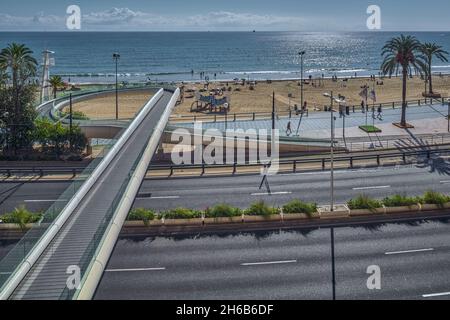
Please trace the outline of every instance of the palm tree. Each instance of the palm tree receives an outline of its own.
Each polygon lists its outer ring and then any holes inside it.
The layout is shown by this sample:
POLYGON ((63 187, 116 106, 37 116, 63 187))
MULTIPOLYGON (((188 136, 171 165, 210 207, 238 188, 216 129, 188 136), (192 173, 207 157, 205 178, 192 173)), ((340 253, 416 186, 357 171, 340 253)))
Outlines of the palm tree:
POLYGON ((64 86, 64 83, 61 77, 62 76, 54 75, 56 76, 51 76, 50 80, 49 78, 49 83, 51 86, 53 91, 54 97, 55 100, 57 96, 57 92, 58 88, 64 86))
POLYGON ((27 80, 36 74, 37 67, 37 63, 36 59, 32 56, 33 52, 29 48, 22 44, 11 43, 13 44, 10 44, 0 52, 0 68, 6 72, 10 72, 13 86, 16 90, 27 80))
POLYGON ((36 75, 37 65, 37 61, 32 57, 33 52, 29 48, 22 44, 12 43, 0 51, 0 69, 10 77, 12 81, 12 85, 14 106, 14 115, 11 119, 12 123, 9 125, 11 126, 12 148, 13 153, 15 154, 18 147, 18 130, 17 126, 21 123, 21 111, 20 98, 23 88, 27 81, 27 80, 36 75))
POLYGON ((422 75, 427 73, 426 59, 421 52, 421 43, 413 36, 408 36, 401 35, 401 36, 392 38, 391 40, 387 41, 382 50, 383 61, 382 63, 381 70, 384 75, 392 76, 392 74, 397 73, 401 66, 402 78, 402 110, 400 126, 404 128, 407 127, 406 118, 406 112, 407 104, 406 100, 407 88, 407 82, 408 76, 413 74, 412 73, 413 68, 418 74, 422 75))
POLYGON ((429 95, 433 94, 432 77, 432 61, 433 57, 437 57, 440 61, 444 62, 448 62, 448 60, 446 56, 450 54, 446 51, 442 49, 442 46, 440 46, 435 43, 424 43, 421 48, 421 50, 422 54, 426 57, 427 67, 427 73, 429 81, 429 95))

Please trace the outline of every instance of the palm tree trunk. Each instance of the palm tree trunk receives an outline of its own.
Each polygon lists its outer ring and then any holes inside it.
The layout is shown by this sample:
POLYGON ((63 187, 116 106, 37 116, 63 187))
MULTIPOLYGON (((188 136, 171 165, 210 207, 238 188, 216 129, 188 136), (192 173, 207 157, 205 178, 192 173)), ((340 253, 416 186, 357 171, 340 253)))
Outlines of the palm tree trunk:
POLYGON ((403 66, 402 79, 402 106, 401 123, 400 121, 401 126, 406 127, 406 111, 407 105, 406 101, 407 81, 407 75, 408 77, 407 71, 407 67, 403 66))
POLYGON ((432 94, 433 94, 432 78, 431 69, 432 71, 431 66, 431 62, 430 60, 429 67, 429 93, 432 94))

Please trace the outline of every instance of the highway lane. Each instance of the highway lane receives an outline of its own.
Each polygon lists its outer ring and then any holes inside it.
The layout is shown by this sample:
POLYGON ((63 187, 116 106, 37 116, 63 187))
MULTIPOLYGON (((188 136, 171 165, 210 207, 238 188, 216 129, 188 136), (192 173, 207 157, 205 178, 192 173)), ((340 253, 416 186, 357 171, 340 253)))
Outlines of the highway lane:
MULTIPOLYGON (((330 229, 307 230, 213 235, 209 236, 195 235, 181 238, 122 238, 118 242, 96 293, 95 299, 272 299, 332 299, 330 229)), ((335 228, 337 299, 449 299, 450 283, 450 225, 443 222, 424 222, 416 225, 392 224, 367 228, 335 228), (367 268, 372 265, 380 266, 381 273, 381 290, 369 290, 366 284, 368 277, 367 268)))
MULTIPOLYGON (((258 189, 262 176, 240 176, 189 178, 175 178, 144 181, 134 205, 136 207, 144 207, 160 210, 182 206, 201 209, 212 206, 217 203, 227 203, 244 208, 250 203, 259 200, 264 200, 271 205, 280 206, 292 199, 298 198, 308 201, 314 201, 320 204, 328 204, 330 200, 330 175, 328 171, 306 172, 294 174, 282 174, 268 177, 272 194, 267 194, 265 189, 258 189)), ((350 170, 337 170, 335 176, 335 193, 336 201, 342 203, 362 193, 379 198, 396 193, 404 193, 410 195, 418 195, 429 189, 448 193, 450 189, 450 180, 447 164, 439 166, 422 165, 371 168, 350 170)), ((44 210, 50 206, 71 183, 65 182, 43 182, 22 184, 0 183, 0 212, 6 212, 20 205, 25 205, 32 210, 44 210), (18 188, 10 190, 14 185, 18 188)))

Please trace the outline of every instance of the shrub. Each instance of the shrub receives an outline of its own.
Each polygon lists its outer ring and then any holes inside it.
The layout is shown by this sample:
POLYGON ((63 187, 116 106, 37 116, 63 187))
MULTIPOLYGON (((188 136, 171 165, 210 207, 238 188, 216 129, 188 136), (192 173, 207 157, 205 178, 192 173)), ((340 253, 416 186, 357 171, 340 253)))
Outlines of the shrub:
POLYGON ((47 119, 40 118, 35 121, 36 130, 34 131, 35 135, 35 141, 39 143, 42 147, 43 151, 56 155, 57 157, 65 153, 76 152, 80 154, 86 145, 87 139, 76 124, 72 128, 72 135, 68 126, 64 126, 60 123, 54 123, 47 119))
POLYGON ((202 216, 202 212, 197 210, 194 210, 186 208, 175 208, 177 209, 173 209, 162 212, 160 215, 166 219, 186 219, 201 218, 202 216))
POLYGON ((439 206, 439 207, 443 207, 444 203, 450 202, 450 197, 446 195, 432 190, 427 190, 429 191, 426 191, 423 197, 423 202, 426 204, 435 204, 439 206))
POLYGON ((205 212, 205 217, 211 218, 224 217, 233 217, 242 215, 242 211, 238 208, 233 207, 226 204, 219 204, 211 208, 208 208, 205 212))
POLYGON ((357 198, 349 200, 347 204, 349 208, 349 209, 353 210, 362 209, 374 210, 378 208, 382 207, 382 202, 377 200, 373 199, 366 195, 359 195, 357 198))
POLYGON ((252 215, 271 216, 269 215, 279 214, 279 209, 273 208, 274 207, 270 207, 263 201, 259 201, 255 203, 253 203, 246 211, 245 209, 245 214, 252 216, 252 215))
POLYGON ((148 226, 150 221, 154 220, 155 216, 155 213, 151 210, 146 209, 142 208, 138 208, 136 209, 132 209, 127 218, 128 221, 143 221, 144 225, 148 226))
POLYGON ((42 213, 33 213, 28 210, 23 206, 17 207, 19 208, 14 209, 14 211, 3 216, 1 218, 4 223, 11 223, 18 224, 21 229, 23 230, 25 229, 27 224, 31 223, 35 223, 39 221, 42 217, 42 213))
POLYGON ((410 206, 415 205, 421 202, 421 201, 420 197, 409 197, 402 195, 397 194, 389 197, 384 198, 382 202, 387 207, 393 207, 410 206))
POLYGON ((294 200, 283 206, 283 213, 287 214, 300 213, 304 213, 311 217, 313 213, 317 211, 317 204, 313 203, 306 203, 300 200, 294 200))
MULTIPOLYGON (((90 120, 90 119, 86 114, 81 111, 73 111, 72 114, 72 119, 75 120, 90 120)), ((65 119, 69 120, 70 114, 69 112, 65 111, 63 112, 61 112, 60 116, 63 117, 68 117, 65 119)))

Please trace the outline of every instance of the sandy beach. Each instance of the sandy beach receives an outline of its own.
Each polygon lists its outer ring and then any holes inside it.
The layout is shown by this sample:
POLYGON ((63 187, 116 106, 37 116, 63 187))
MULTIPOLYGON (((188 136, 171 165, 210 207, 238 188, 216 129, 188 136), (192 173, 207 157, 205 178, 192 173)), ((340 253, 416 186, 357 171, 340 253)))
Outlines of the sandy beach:
MULTIPOLYGON (((275 92, 277 111, 283 112, 289 110, 289 105, 293 108, 294 104, 300 105, 300 90, 299 81, 289 80, 280 80, 269 83, 265 81, 258 81, 251 91, 249 84, 244 86, 230 82, 217 82, 208 84, 210 89, 226 87, 231 87, 231 91, 226 90, 225 95, 229 96, 231 103, 231 113, 271 112, 272 104, 272 92, 275 92)), ((395 101, 401 101, 401 78, 383 78, 383 85, 376 84, 379 79, 372 81, 368 78, 349 78, 347 82, 340 78, 336 83, 329 79, 324 79, 321 84, 317 79, 314 87, 311 82, 304 85, 304 98, 308 104, 308 108, 310 112, 323 110, 324 106, 329 104, 329 99, 324 97, 322 93, 333 91, 335 95, 340 94, 346 97, 347 104, 359 107, 362 99, 359 95, 362 86, 367 85, 375 89, 378 103, 389 103, 395 101)), ((110 119, 115 117, 115 94, 111 93, 110 95, 76 103, 73 109, 82 112, 92 119, 110 119)), ((128 119, 133 117, 151 96, 150 90, 140 92, 125 92, 119 93, 119 115, 121 119, 128 119)), ((417 77, 408 80, 407 99, 412 100, 423 99, 422 93, 425 89, 424 81, 417 77)), ((433 79, 434 91, 439 93, 443 96, 450 96, 450 76, 446 75, 442 77, 436 75, 433 79)), ((196 112, 190 112, 191 106, 194 102, 194 98, 188 98, 192 93, 185 93, 185 100, 174 110, 174 115, 186 115, 199 114, 196 112)), ((184 84, 185 89, 203 89, 204 83, 184 84)), ((369 98, 368 102, 372 103, 369 98)))
MULTIPOLYGON (((289 100, 292 108, 295 104, 300 105, 300 90, 299 81, 273 81, 270 84, 265 81, 260 81, 254 86, 254 90, 250 90, 249 85, 236 85, 230 82, 227 86, 232 88, 232 92, 225 92, 229 95, 231 102, 231 113, 264 112, 271 112, 272 104, 272 92, 275 92, 276 98, 276 106, 278 111, 289 111, 289 100), (288 98, 291 93, 292 99, 288 98), (240 91, 235 91, 238 87, 240 91)), ((317 85, 315 87, 310 84, 304 84, 304 98, 308 103, 308 107, 309 111, 322 110, 324 105, 328 105, 331 101, 323 96, 324 92, 333 91, 335 95, 341 94, 346 97, 347 104, 359 106, 362 100, 359 94, 362 91, 361 86, 368 85, 375 88, 377 99, 377 103, 387 103, 395 101, 401 101, 401 78, 383 79, 383 85, 376 85, 376 82, 381 80, 372 81, 368 78, 350 78, 345 82, 341 79, 334 83, 331 79, 324 79, 321 87, 319 81, 315 81, 317 85)), ((408 100, 412 100, 423 99, 422 93, 425 89, 425 82, 418 77, 408 80, 408 89, 407 94, 408 100)), ((450 76, 437 77, 433 77, 433 90, 445 96, 450 96, 450 76)), ((195 99, 189 98, 176 108, 175 114, 190 114, 190 108, 195 99)), ((210 84, 209 88, 221 88, 228 84, 224 82, 210 84)), ((187 84, 184 88, 202 88, 203 84, 187 84)))
MULTIPOLYGON (((109 95, 75 103, 73 106, 73 110, 82 112, 91 119, 111 119, 115 118, 115 108, 116 102, 115 93, 108 94, 109 95)), ((124 119, 128 119, 133 118, 136 114, 152 96, 153 92, 154 91, 148 90, 143 91, 119 92, 119 118, 124 119)), ((66 113, 68 110, 66 107, 66 113)))

